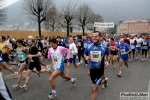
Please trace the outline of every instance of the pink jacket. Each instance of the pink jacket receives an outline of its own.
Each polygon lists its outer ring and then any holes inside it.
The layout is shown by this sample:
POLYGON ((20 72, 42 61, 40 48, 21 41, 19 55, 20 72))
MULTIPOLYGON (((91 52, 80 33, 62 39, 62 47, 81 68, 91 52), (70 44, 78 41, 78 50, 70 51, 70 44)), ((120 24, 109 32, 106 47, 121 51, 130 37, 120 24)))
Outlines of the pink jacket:
MULTIPOLYGON (((59 45, 59 49, 62 54, 67 54, 66 59, 69 59, 70 57, 70 50, 67 48, 60 46, 59 45)), ((49 49, 54 49, 52 47, 50 48, 49 47, 47 60, 50 60, 51 58, 51 50, 49 49)))

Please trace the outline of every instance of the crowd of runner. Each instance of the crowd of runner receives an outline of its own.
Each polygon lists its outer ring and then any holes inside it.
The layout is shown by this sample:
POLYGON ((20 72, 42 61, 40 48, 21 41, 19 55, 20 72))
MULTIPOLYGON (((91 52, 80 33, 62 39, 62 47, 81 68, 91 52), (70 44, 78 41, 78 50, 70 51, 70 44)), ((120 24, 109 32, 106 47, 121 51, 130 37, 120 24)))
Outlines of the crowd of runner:
POLYGON ((93 84, 92 87, 92 93, 91 100, 97 100, 98 90, 100 84, 103 89, 108 86, 108 78, 104 70, 110 66, 111 66, 112 70, 116 68, 115 63, 118 62, 119 70, 117 74, 119 78, 123 76, 122 68, 123 64, 129 69, 128 61, 135 60, 142 58, 141 60, 142 62, 146 61, 150 54, 150 36, 142 36, 134 34, 125 36, 125 35, 118 36, 116 35, 112 36, 108 34, 106 36, 102 36, 100 32, 96 31, 89 36, 83 36, 79 35, 77 36, 61 37, 57 37, 51 36, 53 37, 42 36, 41 38, 37 37, 29 36, 25 39, 10 39, 9 35, 8 37, 2 36, 0 38, 0 77, 0 100, 12 100, 12 98, 3 79, 4 76, 2 72, 2 68, 12 72, 17 80, 16 84, 12 84, 12 88, 17 89, 15 88, 19 88, 27 90, 29 80, 32 72, 37 74, 40 78, 40 74, 46 72, 50 74, 49 81, 52 89, 47 98, 54 98, 56 95, 55 80, 59 75, 63 78, 71 81, 73 87, 75 87, 76 78, 70 76, 70 67, 73 62, 75 69, 81 66, 85 66, 89 68, 88 73, 90 77, 93 84), (49 60, 53 60, 51 65, 46 65, 41 59, 45 59, 46 62, 49 62, 49 60), (23 85, 20 84, 23 77, 26 79, 23 85), (18 67, 18 72, 16 72, 12 69, 15 67, 18 67), (27 74, 24 75, 22 74, 25 69, 27 74), (65 64, 63 63, 67 63, 66 70, 65 74, 65 64), (16 62, 15 59, 19 59, 19 63, 16 62), (54 69, 54 71, 51 70, 52 66, 54 69), (8 67, 8 65, 12 65, 12 67, 8 67), (44 68, 40 66, 45 66, 44 68))

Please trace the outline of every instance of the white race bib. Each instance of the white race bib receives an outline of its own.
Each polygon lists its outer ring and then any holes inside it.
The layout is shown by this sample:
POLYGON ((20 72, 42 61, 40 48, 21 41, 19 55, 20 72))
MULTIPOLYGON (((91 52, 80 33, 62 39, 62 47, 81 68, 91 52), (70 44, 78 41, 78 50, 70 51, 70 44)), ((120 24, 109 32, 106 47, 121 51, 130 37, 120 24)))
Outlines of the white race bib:
POLYGON ((87 44, 84 44, 84 48, 87 48, 87 44))
POLYGON ((53 57, 52 60, 53 64, 55 64, 59 63, 60 60, 56 57, 53 57))
POLYGON ((125 54, 125 49, 122 49, 120 50, 121 54, 125 54))
POLYGON ((23 56, 24 57, 23 55, 18 55, 18 57, 19 61, 23 61, 24 60, 23 56))
POLYGON ((81 46, 81 43, 79 41, 78 46, 81 46))
POLYGON ((101 60, 101 51, 91 51, 90 53, 90 57, 91 61, 96 62, 102 61, 101 60))
POLYGON ((111 46, 111 50, 115 50, 115 46, 111 46))

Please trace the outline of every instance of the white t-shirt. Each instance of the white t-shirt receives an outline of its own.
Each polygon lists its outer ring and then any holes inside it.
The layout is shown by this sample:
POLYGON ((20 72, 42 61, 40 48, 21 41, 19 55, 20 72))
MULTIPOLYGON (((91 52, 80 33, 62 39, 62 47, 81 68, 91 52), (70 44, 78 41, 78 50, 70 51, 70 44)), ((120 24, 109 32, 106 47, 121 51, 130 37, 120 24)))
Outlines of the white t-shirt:
POLYGON ((76 43, 70 43, 69 46, 69 48, 71 52, 71 54, 76 55, 78 52, 77 48, 75 44, 76 43))
POLYGON ((135 49, 135 45, 133 45, 135 41, 135 39, 130 39, 130 45, 131 49, 135 49))
POLYGON ((137 43, 136 47, 141 47, 142 40, 139 38, 136 39, 137 43))

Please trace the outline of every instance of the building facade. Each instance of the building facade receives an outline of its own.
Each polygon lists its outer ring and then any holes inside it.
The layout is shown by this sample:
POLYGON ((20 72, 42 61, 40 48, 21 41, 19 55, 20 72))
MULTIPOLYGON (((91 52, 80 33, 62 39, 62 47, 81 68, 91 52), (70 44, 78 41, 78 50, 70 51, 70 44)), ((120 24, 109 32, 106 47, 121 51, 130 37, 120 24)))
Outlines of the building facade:
POLYGON ((117 34, 121 35, 126 34, 137 34, 146 33, 150 33, 150 20, 128 20, 121 22, 117 27, 117 34))

